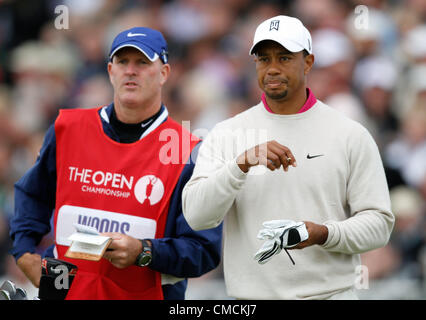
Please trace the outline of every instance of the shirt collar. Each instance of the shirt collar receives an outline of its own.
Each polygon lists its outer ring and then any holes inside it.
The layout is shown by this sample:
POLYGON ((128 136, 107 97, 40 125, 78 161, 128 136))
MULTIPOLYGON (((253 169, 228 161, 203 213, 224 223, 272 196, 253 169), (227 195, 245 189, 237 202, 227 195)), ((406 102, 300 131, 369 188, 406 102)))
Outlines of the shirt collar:
MULTIPOLYGON (((317 101, 316 97, 314 95, 310 89, 311 88, 307 88, 308 97, 305 103, 297 113, 302 113, 310 109, 317 101)), ((267 111, 271 113, 274 113, 267 103, 265 93, 262 93, 262 97, 261 98, 264 106, 267 111)))
MULTIPOLYGON (((140 124, 143 126, 147 126, 147 128, 143 133, 140 138, 141 139, 147 135, 154 130, 167 119, 168 115, 168 111, 165 105, 163 103, 160 110, 161 111, 160 115, 157 117, 155 121, 147 122, 149 123, 144 123, 140 124)), ((101 115, 102 120, 109 124, 113 109, 113 103, 110 103, 112 104, 103 107, 100 112, 100 117, 101 115)))

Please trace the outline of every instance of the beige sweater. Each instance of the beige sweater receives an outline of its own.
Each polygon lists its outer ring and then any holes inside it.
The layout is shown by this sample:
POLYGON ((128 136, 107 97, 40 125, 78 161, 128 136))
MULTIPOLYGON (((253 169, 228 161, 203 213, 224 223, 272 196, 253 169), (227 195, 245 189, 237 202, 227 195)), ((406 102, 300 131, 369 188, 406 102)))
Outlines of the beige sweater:
POLYGON ((292 115, 278 115, 267 112, 261 103, 234 117, 217 124, 202 143, 193 175, 183 190, 183 212, 190 226, 196 230, 212 228, 224 220, 224 273, 228 295, 242 299, 323 299, 353 287, 356 279, 355 269, 360 263, 360 253, 383 246, 388 242, 395 219, 390 209, 389 193, 380 156, 375 142, 365 128, 319 101, 312 108, 303 113, 292 115), (316 245, 300 250, 292 250, 291 255, 297 264, 293 265, 284 251, 262 266, 253 259, 254 254, 264 242, 255 238, 265 220, 287 219, 325 224, 330 232, 325 245, 316 245), (243 173, 236 164, 236 158, 248 148, 273 139, 290 148, 297 161, 297 168, 291 167, 288 172, 281 170, 270 171, 264 166, 252 167, 248 174, 243 173), (323 156, 308 159, 307 154, 323 156))

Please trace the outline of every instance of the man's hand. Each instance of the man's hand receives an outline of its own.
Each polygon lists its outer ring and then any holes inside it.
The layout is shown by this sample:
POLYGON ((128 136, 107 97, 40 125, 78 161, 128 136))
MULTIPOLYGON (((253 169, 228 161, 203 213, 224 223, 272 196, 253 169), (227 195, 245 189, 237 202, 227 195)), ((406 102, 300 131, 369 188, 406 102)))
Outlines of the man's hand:
POLYGON ((119 233, 102 233, 101 235, 110 237, 113 239, 103 257, 109 261, 116 267, 121 269, 125 268, 134 264, 138 255, 142 252, 142 245, 141 241, 137 239, 127 235, 119 233))
POLYGON ((237 163, 239 167, 243 172, 247 173, 250 167, 259 165, 263 165, 272 170, 279 169, 282 164, 284 171, 288 171, 288 168, 291 164, 294 168, 297 166, 295 157, 293 155, 290 149, 280 144, 274 140, 261 144, 256 146, 246 151, 240 155, 237 159, 237 163))
POLYGON ((42 270, 41 261, 42 260, 40 255, 33 253, 35 254, 29 253, 28 252, 24 254, 17 260, 17 265, 36 288, 39 288, 41 275, 42 270))
POLYGON ((328 228, 324 225, 322 225, 307 221, 304 221, 307 230, 309 235, 308 239, 296 245, 295 247, 289 248, 286 250, 297 249, 302 249, 309 246, 316 245, 321 245, 325 243, 328 237, 328 228))

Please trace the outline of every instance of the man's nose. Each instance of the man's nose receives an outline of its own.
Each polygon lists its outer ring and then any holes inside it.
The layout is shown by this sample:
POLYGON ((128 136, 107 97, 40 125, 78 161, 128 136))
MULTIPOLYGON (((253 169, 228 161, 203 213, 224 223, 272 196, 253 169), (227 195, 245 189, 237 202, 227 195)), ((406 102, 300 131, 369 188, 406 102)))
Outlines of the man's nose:
POLYGON ((275 60, 277 59, 273 59, 269 65, 267 70, 267 74, 274 75, 281 73, 280 69, 278 65, 278 61, 275 60))
POLYGON ((135 75, 136 73, 136 65, 133 63, 128 63, 125 70, 126 75, 135 75))

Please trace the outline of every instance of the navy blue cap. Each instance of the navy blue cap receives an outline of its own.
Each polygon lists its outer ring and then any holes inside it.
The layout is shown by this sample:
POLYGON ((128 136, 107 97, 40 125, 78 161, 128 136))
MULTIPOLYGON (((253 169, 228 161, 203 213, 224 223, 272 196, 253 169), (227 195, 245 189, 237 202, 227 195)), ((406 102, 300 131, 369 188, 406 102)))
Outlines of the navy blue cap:
POLYGON ((124 31, 118 34, 113 41, 109 55, 111 61, 113 56, 119 49, 126 47, 134 47, 140 51, 152 62, 159 58, 160 58, 163 63, 168 63, 168 50, 166 41, 160 31, 144 27, 135 27, 124 31))

